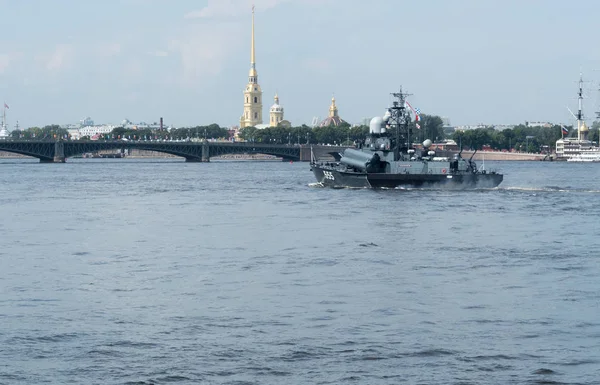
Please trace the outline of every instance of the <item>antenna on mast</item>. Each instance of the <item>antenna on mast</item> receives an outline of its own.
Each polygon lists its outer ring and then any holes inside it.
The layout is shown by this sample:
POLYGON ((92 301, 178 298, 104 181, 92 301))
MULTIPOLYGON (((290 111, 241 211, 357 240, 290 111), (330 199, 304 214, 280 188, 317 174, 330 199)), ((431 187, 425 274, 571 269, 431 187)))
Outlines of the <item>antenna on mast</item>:
POLYGON ((600 83, 599 81, 598 92, 598 110, 594 113, 596 113, 596 119, 600 120, 600 83))
POLYGON ((583 82, 582 73, 580 72, 579 88, 578 95, 578 110, 577 117, 578 123, 583 120, 582 104, 583 100, 583 82))
MULTIPOLYGON (((396 98, 401 102, 405 102, 405 100, 407 96, 411 96, 413 94, 404 93, 402 90, 402 86, 400 86, 400 88, 399 92, 395 93, 391 93, 392 96, 396 98)), ((398 104, 398 100, 393 102, 394 106, 395 106, 398 104)), ((403 104, 401 107, 404 107, 404 103, 403 104)))
MULTIPOLYGON (((598 88, 597 105, 597 111, 595 111, 597 121, 598 120, 600 120, 600 80, 598 83, 598 88)), ((594 69, 594 71, 600 71, 600 69, 594 69)))

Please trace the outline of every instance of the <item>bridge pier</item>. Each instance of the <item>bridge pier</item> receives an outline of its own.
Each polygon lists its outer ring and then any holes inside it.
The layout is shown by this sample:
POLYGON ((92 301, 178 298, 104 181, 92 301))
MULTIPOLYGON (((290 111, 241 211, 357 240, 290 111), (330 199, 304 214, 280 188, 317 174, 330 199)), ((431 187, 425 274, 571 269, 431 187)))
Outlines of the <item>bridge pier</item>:
POLYGON ((64 142, 59 140, 55 142, 54 154, 53 161, 55 163, 65 163, 66 159, 65 160, 64 149, 64 142))
POLYGON ((209 162, 209 160, 205 161, 203 158, 193 157, 186 157, 185 160, 185 162, 209 162))
POLYGON ((66 163, 66 158, 64 157, 55 157, 52 159, 40 158, 40 163, 66 163))
POLYGON ((301 147, 300 148, 300 152, 299 161, 311 161, 311 148, 307 146, 303 146, 301 147))
POLYGON ((202 144, 202 156, 201 161, 204 162, 210 162, 209 145, 207 140, 205 139, 202 144))

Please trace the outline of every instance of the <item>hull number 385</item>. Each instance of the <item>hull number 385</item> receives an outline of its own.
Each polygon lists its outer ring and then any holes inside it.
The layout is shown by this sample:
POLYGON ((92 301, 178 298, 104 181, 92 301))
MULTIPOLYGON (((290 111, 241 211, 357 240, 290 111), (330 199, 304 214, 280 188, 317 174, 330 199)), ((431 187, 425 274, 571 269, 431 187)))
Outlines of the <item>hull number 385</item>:
POLYGON ((323 171, 324 177, 325 179, 334 180, 334 177, 331 171, 323 171))

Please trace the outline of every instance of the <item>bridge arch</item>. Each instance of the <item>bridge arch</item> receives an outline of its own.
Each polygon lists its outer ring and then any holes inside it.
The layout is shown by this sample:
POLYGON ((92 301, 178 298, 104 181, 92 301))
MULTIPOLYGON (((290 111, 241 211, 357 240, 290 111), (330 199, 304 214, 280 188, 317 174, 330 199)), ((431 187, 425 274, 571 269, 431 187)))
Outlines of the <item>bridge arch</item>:
POLYGON ((210 148, 210 157, 233 154, 259 154, 270 155, 280 157, 286 160, 300 160, 300 148, 293 146, 269 145, 254 143, 211 143, 210 148))
POLYGON ((165 153, 177 156, 182 157, 189 161, 202 161, 202 145, 186 143, 156 142, 146 142, 142 141, 138 142, 120 141, 93 142, 89 141, 73 141, 71 142, 65 142, 65 147, 64 154, 66 158, 93 152, 121 149, 132 149, 145 150, 165 153))
POLYGON ((41 162, 53 162, 55 150, 55 142, 42 142, 44 141, 27 142, 0 141, 0 151, 1 151, 28 156, 40 159, 41 162))

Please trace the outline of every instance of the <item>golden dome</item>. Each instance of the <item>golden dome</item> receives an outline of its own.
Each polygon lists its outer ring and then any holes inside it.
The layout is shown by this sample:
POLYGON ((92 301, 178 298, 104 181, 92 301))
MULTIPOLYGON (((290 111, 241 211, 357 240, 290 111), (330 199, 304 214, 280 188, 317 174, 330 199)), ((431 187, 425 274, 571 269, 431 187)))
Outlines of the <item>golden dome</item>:
POLYGON ((579 130, 583 132, 585 131, 589 131, 589 127, 587 126, 585 122, 583 122, 580 127, 579 130))

